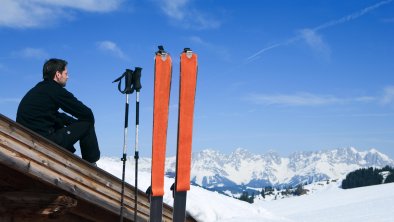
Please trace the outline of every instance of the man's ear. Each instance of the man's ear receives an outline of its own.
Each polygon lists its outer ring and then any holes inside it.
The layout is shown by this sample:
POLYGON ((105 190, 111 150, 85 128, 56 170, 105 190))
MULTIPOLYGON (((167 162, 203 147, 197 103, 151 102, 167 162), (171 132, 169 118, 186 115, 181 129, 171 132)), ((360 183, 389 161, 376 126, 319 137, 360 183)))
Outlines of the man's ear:
POLYGON ((55 76, 58 78, 60 78, 61 74, 59 71, 56 71, 55 76))
POLYGON ((56 80, 60 78, 61 77, 61 73, 58 71, 57 70, 54 76, 53 80, 56 80))

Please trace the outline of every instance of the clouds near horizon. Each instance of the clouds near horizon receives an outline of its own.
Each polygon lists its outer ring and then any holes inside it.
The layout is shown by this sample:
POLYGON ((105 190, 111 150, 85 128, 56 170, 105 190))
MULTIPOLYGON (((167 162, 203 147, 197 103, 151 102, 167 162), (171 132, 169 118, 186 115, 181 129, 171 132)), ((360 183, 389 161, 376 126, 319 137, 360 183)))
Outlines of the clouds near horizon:
POLYGON ((246 96, 245 98, 246 100, 259 105, 270 105, 293 106, 314 106, 334 104, 343 102, 343 99, 338 98, 330 95, 317 95, 309 93, 282 94, 260 94, 254 93, 246 96))
POLYGON ((383 89, 383 93, 379 95, 375 96, 357 96, 353 97, 345 96, 323 95, 310 93, 306 92, 300 92, 289 94, 275 94, 253 93, 248 94, 243 97, 244 100, 258 105, 264 105, 271 106, 269 105, 284 106, 320 106, 333 105, 355 103, 374 103, 384 105, 390 105, 394 104, 394 86, 388 86, 383 89))
POLYGON ((394 104, 394 86, 389 86, 384 88, 383 96, 382 96, 381 100, 380 100, 383 105, 390 105, 394 104))

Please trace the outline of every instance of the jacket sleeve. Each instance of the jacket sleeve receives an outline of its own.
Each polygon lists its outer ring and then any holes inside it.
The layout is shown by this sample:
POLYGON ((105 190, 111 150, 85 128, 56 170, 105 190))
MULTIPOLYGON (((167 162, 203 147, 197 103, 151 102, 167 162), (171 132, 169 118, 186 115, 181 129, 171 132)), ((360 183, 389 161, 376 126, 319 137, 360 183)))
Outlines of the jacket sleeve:
POLYGON ((61 87, 56 94, 54 99, 55 99, 59 106, 62 110, 76 118, 81 121, 86 121, 90 122, 94 124, 95 121, 93 113, 91 109, 85 105, 80 101, 71 93, 65 89, 66 88, 61 87))
POLYGON ((77 120, 72 117, 64 113, 57 112, 56 117, 56 122, 57 122, 59 126, 64 127, 62 126, 67 126, 75 122, 77 122, 75 121, 77 120))

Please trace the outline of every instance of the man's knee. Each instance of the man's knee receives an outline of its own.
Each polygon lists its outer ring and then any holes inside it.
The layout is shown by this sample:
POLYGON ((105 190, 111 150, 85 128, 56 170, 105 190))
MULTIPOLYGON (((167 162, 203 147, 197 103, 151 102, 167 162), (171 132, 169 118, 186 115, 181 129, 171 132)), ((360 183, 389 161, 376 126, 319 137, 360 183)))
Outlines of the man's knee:
POLYGON ((97 162, 100 158, 100 151, 98 150, 94 151, 91 151, 90 153, 83 155, 83 159, 87 160, 89 162, 93 163, 97 162))
POLYGON ((69 126, 69 127, 73 127, 71 126, 76 127, 82 129, 89 129, 93 127, 94 125, 93 123, 86 121, 78 121, 74 123, 69 126))

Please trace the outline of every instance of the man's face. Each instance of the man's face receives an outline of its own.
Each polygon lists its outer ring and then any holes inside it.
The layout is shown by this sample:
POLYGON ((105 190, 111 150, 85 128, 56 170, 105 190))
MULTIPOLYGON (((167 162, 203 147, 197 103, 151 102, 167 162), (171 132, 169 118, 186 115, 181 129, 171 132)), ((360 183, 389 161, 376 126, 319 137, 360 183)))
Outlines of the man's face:
POLYGON ((64 87, 65 87, 68 79, 68 73, 67 66, 64 71, 61 72, 57 71, 55 77, 55 79, 54 80, 64 87))

